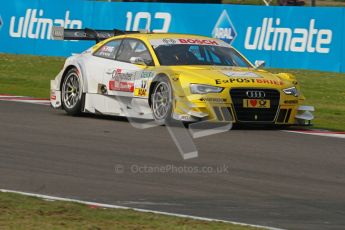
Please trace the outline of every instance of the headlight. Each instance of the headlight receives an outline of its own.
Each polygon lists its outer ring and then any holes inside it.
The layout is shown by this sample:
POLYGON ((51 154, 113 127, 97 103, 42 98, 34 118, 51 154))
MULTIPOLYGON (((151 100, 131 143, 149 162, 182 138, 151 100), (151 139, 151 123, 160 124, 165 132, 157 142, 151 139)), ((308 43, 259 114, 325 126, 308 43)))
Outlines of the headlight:
POLYGON ((213 86, 209 85, 197 84, 190 84, 190 90, 192 94, 201 94, 214 93, 218 93, 222 92, 224 88, 220 87, 213 86))
POLYGON ((299 95, 299 93, 296 87, 292 87, 284 89, 283 88, 283 92, 288 95, 292 95, 296 97, 300 96, 299 95))

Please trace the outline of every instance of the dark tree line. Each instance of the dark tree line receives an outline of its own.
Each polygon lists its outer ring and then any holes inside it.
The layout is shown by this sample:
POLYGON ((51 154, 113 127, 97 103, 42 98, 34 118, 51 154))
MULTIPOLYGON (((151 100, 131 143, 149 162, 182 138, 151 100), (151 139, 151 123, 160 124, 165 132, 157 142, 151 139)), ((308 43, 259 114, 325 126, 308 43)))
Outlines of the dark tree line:
POLYGON ((158 2, 175 3, 218 3, 218 4, 223 2, 220 0, 182 0, 184 1, 180 0, 123 0, 123 2, 158 2))

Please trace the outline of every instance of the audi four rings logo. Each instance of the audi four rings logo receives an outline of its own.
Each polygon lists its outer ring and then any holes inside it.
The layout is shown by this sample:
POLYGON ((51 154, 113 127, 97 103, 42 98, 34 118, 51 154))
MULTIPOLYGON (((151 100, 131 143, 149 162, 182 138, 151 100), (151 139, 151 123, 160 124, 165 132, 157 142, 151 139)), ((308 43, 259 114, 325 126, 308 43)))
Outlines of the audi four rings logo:
POLYGON ((247 91, 246 94, 249 98, 258 98, 256 99, 261 98, 265 98, 265 92, 263 91, 247 91))

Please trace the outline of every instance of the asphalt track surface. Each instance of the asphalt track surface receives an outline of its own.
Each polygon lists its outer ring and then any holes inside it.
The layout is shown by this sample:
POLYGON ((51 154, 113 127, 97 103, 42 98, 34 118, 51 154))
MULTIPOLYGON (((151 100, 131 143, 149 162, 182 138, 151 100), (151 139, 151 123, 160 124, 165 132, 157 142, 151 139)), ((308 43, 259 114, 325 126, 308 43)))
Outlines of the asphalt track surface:
POLYGON ((194 140, 199 152, 199 158, 183 161, 165 126, 141 130, 135 128, 125 119, 88 116, 78 117, 69 117, 62 111, 51 110, 48 106, 0 101, 0 188, 133 207, 242 222, 291 229, 345 229, 345 160, 344 139, 289 133, 276 130, 236 130, 194 140), (229 169, 216 173, 192 173, 187 170, 181 173, 136 173, 137 167, 165 167, 167 164, 176 167, 204 167, 221 168, 225 165, 229 169))

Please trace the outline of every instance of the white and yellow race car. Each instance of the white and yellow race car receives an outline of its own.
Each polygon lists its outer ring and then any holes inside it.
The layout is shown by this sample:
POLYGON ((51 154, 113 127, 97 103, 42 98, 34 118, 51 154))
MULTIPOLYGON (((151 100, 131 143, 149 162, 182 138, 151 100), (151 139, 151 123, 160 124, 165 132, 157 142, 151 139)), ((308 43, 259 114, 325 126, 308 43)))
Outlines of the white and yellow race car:
POLYGON ((305 99, 301 93, 299 85, 294 76, 285 73, 273 74, 259 68, 262 63, 258 62, 256 66, 252 64, 234 48, 222 40, 201 36, 182 34, 159 34, 149 33, 97 30, 69 30, 59 27, 54 27, 52 33, 53 38, 57 40, 96 40, 97 44, 80 54, 73 55, 67 59, 63 68, 55 79, 51 81, 51 103, 54 108, 63 108, 69 115, 76 115, 82 112, 149 119, 153 119, 159 122, 164 122, 169 119, 191 122, 206 121, 263 124, 276 124, 280 125, 309 124, 313 117, 314 107, 302 105, 305 99))

